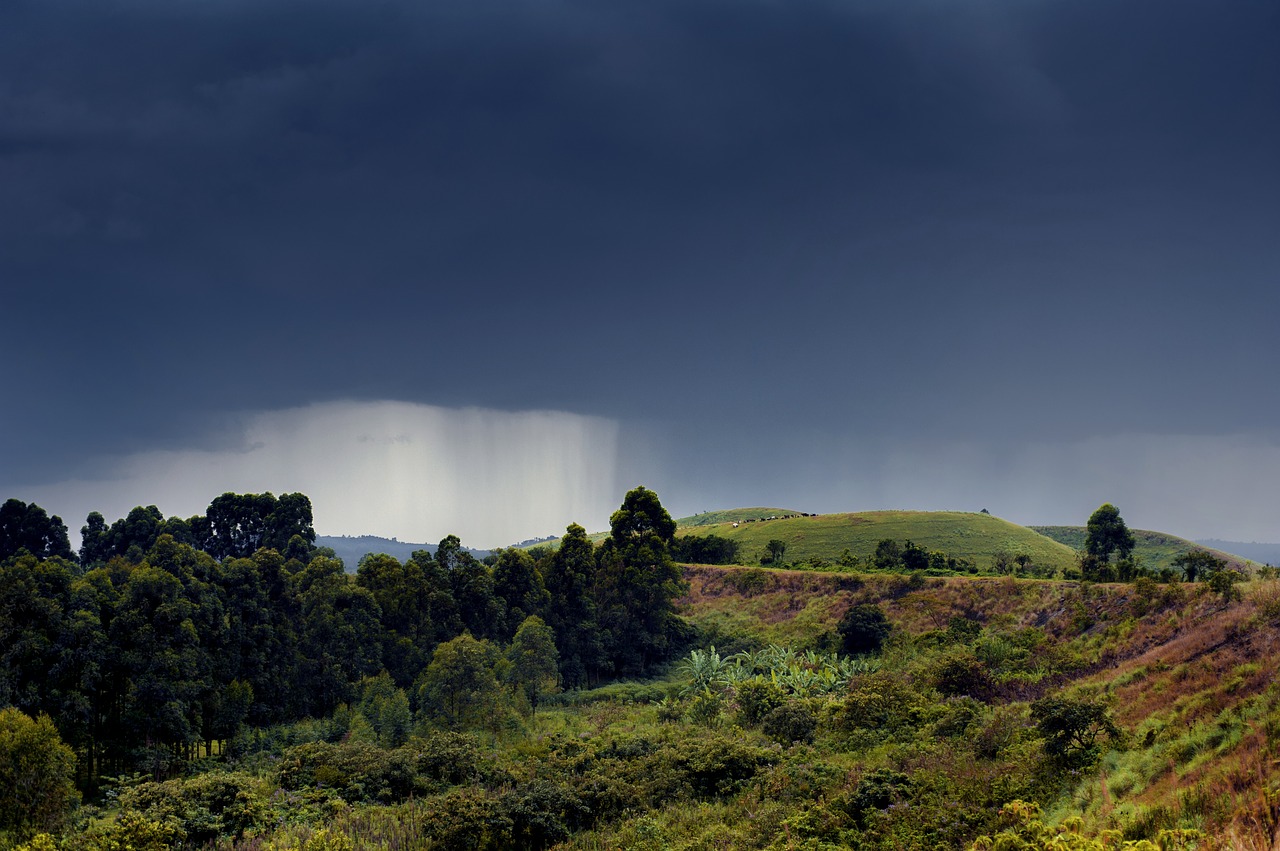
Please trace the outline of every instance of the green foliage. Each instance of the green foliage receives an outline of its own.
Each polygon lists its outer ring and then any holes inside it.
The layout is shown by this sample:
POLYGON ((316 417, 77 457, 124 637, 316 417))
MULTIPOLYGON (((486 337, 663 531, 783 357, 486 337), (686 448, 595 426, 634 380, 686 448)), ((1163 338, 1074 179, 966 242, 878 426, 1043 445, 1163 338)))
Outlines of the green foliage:
POLYGON ((699 726, 710 728, 719 728, 722 719, 724 702, 720 694, 712 691, 708 687, 693 695, 689 703, 686 715, 690 723, 699 726))
POLYGON ((1172 565, 1182 571, 1185 581, 1192 582, 1209 579, 1227 567, 1227 561, 1204 549, 1194 548, 1173 559, 1172 565))
POLYGON ((994 835, 979 836, 970 846, 970 851, 1111 851, 1190 851, 1200 846, 1205 837, 1200 831, 1181 829, 1159 831, 1154 842, 1143 840, 1134 841, 1123 839, 1120 831, 1106 830, 1098 837, 1087 837, 1082 831, 1083 825, 1079 819, 1069 819, 1056 828, 1043 822, 1043 812, 1038 804, 1015 799, 1000 809, 1000 820, 1004 829, 994 835))
POLYGON ((990 672, 989 666, 974 656, 967 653, 951 653, 937 661, 931 672, 931 681, 934 688, 941 694, 948 697, 968 696, 983 701, 990 700, 995 692, 996 683, 990 672))
POLYGON ((874 730, 886 736, 909 735, 921 727, 927 718, 932 702, 899 677, 887 672, 879 672, 858 678, 851 684, 848 694, 836 707, 835 720, 838 727, 847 731, 874 730))
POLYGON ((1217 570, 1210 575, 1208 581, 1209 586, 1213 592, 1218 594, 1225 603, 1238 602, 1244 597, 1237 585, 1245 579, 1240 572, 1233 570, 1217 570))
POLYGON ((14 707, 0 708, 0 790, 6 790, 0 794, 0 835, 7 833, 20 842, 39 832, 56 833, 63 825, 80 798, 73 785, 75 763, 74 753, 61 739, 51 719, 45 714, 33 719, 14 707))
POLYGON ((1120 516, 1118 509, 1109 502, 1098 508, 1090 517, 1086 526, 1085 553, 1104 563, 1109 562, 1114 553, 1122 560, 1129 558, 1136 544, 1135 539, 1120 516))
POLYGON ((224 837, 241 838, 245 832, 263 824, 266 810, 263 782, 245 773, 214 771, 179 780, 144 783, 127 789, 121 793, 119 800, 123 809, 136 811, 151 821, 175 825, 187 843, 198 845, 224 837))
POLYGON ((34 503, 28 504, 20 500, 11 498, 0 505, 0 563, 24 550, 39 559, 57 558, 74 559, 69 543, 67 527, 60 517, 47 515, 44 509, 34 503))
POLYGON ((481 790, 473 789, 455 789, 446 794, 427 815, 425 833, 431 840, 430 848, 445 851, 496 851, 513 847, 513 831, 515 827, 513 820, 503 809, 497 797, 481 790))
POLYGON ((384 750, 369 742, 351 740, 338 744, 316 742, 288 748, 282 755, 276 770, 276 778, 282 788, 297 791, 312 788, 322 788, 331 790, 348 802, 377 801, 385 803, 403 800, 414 792, 416 772, 413 749, 384 750))
POLYGON ((531 709, 535 711, 542 697, 558 689, 558 658, 553 631, 539 617, 531 616, 523 621, 516 633, 507 654, 509 665, 506 678, 521 692, 531 709))
POLYGON ((672 556, 675 560, 683 563, 721 565, 736 564, 739 557, 740 547, 738 542, 712 533, 704 536, 686 535, 675 539, 672 548, 672 556))
POLYGON ((1045 740, 1045 753, 1068 768, 1086 767, 1095 763, 1100 755, 1101 741, 1114 741, 1122 733, 1113 720, 1106 706, 1095 701, 1079 700, 1057 697, 1046 697, 1031 703, 1031 714, 1038 732, 1045 740))
POLYGON ((403 689, 397 687, 387 672, 383 671, 377 677, 365 678, 361 684, 361 696, 358 708, 359 714, 368 722, 376 737, 377 742, 388 747, 398 747, 408 740, 412 727, 412 714, 407 696, 403 689))
POLYGON ((495 668, 502 657, 501 651, 488 641, 475 639, 468 632, 437 647, 430 664, 421 677, 418 688, 418 705, 424 718, 449 729, 479 728, 497 730, 507 724, 510 711, 504 691, 498 681, 495 668))
POLYGON ((850 608, 841 619, 836 629, 840 637, 840 648, 842 652, 853 655, 879 652, 892 629, 887 617, 881 608, 874 604, 860 604, 850 608))
POLYGON ((681 571, 669 554, 675 526, 653 492, 637 487, 628 493, 621 508, 611 516, 612 534, 600 548, 594 580, 595 607, 606 657, 613 676, 644 675, 666 661, 679 646, 686 629, 675 613, 674 600, 686 590, 681 571))
POLYGON ((736 685, 736 700, 740 722, 748 727, 760 724, 768 714, 785 703, 787 698, 785 693, 775 680, 757 676, 736 685))
POLYGON ((639 544, 652 535, 669 546, 673 542, 676 525, 654 492, 642 487, 637 487, 626 493, 622 506, 610 516, 611 539, 617 547, 624 548, 639 544))
POLYGON ((807 744, 813 742, 818 720, 813 711, 801 701, 792 700, 774 708, 765 715, 761 725, 764 733, 780 744, 787 745, 798 742, 807 744))
POLYGON ((251 557, 259 548, 270 548, 282 552, 289 548, 292 538, 296 536, 304 541, 309 551, 316 538, 312 517, 312 506, 308 497, 300 493, 282 494, 278 499, 270 492, 261 494, 245 494, 225 493, 212 501, 206 511, 202 524, 192 524, 204 533, 198 545, 216 558, 251 557))
POLYGON ((871 771, 862 777, 844 805, 845 809, 860 823, 865 823, 867 817, 866 810, 884 810, 908 794, 912 784, 910 778, 904 773, 887 768, 880 768, 871 771))
POLYGON ((81 846, 86 851, 169 851, 184 838, 181 830, 173 821, 151 819, 134 810, 126 809, 111 823, 91 827, 84 835, 81 846))

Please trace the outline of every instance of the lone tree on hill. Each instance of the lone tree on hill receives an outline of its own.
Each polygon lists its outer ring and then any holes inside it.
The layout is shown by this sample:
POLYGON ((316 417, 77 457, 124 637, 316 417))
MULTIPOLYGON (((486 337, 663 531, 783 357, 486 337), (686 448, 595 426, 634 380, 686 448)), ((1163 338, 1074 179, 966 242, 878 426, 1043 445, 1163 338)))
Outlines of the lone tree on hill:
POLYGON ((1116 553, 1121 560, 1129 558, 1135 546, 1135 538, 1128 528, 1114 505, 1107 503, 1099 507, 1088 520, 1085 547, 1087 554, 1104 563, 1109 562, 1112 554, 1116 553))

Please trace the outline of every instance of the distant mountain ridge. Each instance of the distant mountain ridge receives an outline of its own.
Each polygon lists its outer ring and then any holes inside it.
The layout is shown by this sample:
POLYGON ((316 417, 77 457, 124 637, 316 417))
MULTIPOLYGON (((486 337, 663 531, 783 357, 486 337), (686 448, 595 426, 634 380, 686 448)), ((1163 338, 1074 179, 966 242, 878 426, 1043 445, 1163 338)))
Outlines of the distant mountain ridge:
POLYGON ((1280 543, 1239 542, 1216 539, 1200 539, 1195 542, 1203 546, 1232 553, 1261 564, 1280 565, 1280 543))

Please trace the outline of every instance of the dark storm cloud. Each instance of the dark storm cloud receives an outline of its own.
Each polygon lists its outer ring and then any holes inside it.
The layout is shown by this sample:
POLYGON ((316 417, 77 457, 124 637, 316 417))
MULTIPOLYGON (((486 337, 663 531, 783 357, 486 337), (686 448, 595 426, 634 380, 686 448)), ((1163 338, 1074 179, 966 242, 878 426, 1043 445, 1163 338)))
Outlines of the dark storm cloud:
MULTIPOLYGON (((239 440, 235 414, 339 398, 387 399, 506 408, 551 407, 638 422, 687 443, 711 431, 736 448, 778 431, 834 452, 849 439, 1085 438, 1115 432, 1248 430, 1280 413, 1269 387, 1275 363, 1280 177, 1280 14, 1273 2, 671 2, 643 3, 177 2, 8 2, 0 12, 0 328, 12 357, 3 381, 4 477, 18 482, 80 468, 96 454, 239 440)), ((804 469, 810 457, 776 452, 770 469, 804 469)), ((704 457, 732 469, 734 454, 708 448, 704 457)))

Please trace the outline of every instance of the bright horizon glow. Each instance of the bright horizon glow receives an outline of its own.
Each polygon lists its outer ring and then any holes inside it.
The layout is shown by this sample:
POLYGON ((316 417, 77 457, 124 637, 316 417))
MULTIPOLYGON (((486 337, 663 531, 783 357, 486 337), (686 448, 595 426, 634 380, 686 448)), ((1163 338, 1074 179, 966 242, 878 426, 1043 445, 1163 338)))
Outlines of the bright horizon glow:
POLYGON ((74 543, 89 511, 100 511, 109 523, 138 505, 156 505, 166 517, 199 515, 220 493, 303 492, 312 500, 316 531, 323 535, 373 535, 429 544, 456 533, 468 547, 495 548, 531 538, 562 533, 569 522, 601 527, 623 496, 617 489, 617 424, 610 420, 554 411, 507 412, 476 408, 458 409, 390 401, 327 403, 248 415, 239 447, 231 449, 141 452, 112 461, 110 478, 66 481, 27 489, 27 499, 64 518, 74 543))

